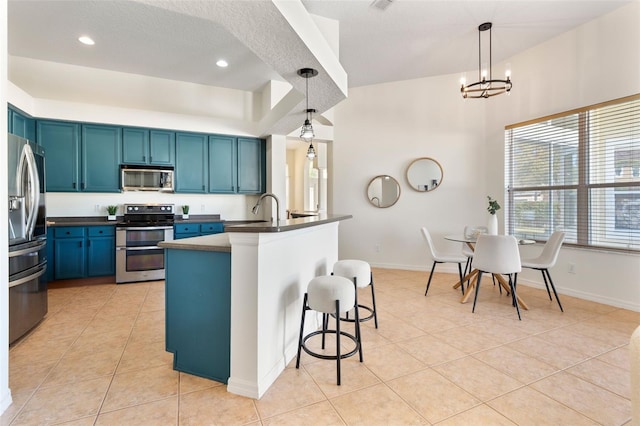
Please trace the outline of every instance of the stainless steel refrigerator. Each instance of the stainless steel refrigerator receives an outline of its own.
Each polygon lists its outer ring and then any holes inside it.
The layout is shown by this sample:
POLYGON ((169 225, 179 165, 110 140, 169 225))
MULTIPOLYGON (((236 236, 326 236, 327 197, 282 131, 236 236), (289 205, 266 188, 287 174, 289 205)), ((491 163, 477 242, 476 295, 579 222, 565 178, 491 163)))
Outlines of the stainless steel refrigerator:
POLYGON ((47 312, 46 247, 45 160, 42 148, 28 140, 9 134, 8 139, 8 195, 9 221, 8 225, 9 243, 9 342, 12 343, 21 337, 40 322, 47 312))

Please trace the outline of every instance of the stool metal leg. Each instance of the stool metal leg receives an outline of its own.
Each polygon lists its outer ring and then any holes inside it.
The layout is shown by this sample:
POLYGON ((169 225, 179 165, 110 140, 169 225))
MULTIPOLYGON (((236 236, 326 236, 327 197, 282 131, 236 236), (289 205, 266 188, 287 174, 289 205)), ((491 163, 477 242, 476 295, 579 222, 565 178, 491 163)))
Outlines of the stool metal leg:
POLYGON ((307 308, 307 293, 305 293, 303 300, 300 331, 299 338, 299 342, 297 354, 296 368, 298 369, 300 364, 301 348, 302 350, 303 340, 303 335, 305 319, 305 316, 307 308))
POLYGON ((377 310, 375 298, 374 283, 373 276, 371 272, 370 284, 372 299, 372 303, 375 327, 377 330, 378 326, 377 310))
POLYGON ((336 300, 336 341, 337 375, 337 385, 341 385, 341 371, 340 367, 341 363, 340 344, 340 322, 339 317, 340 313, 339 304, 339 300, 336 300))

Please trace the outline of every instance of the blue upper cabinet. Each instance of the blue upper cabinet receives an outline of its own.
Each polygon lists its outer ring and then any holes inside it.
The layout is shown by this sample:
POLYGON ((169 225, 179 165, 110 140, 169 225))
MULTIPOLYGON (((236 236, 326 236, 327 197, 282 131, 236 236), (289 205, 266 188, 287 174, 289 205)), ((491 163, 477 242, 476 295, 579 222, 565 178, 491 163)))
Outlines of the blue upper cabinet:
POLYGON ((122 162, 126 164, 156 165, 169 166, 174 165, 175 147, 175 133, 170 131, 158 130, 153 130, 138 128, 124 128, 122 142, 122 162))
POLYGON ((265 146, 263 140, 254 138, 237 138, 237 192, 245 194, 255 194, 264 192, 265 189, 264 184, 266 177, 266 168, 265 166, 266 158, 265 146))
POLYGON ((170 131, 158 130, 150 130, 149 152, 150 152, 149 164, 167 166, 173 166, 175 162, 175 133, 170 131))
POLYGON ((122 162, 126 164, 147 164, 149 160, 149 130, 137 128, 124 128, 122 138, 122 162))
POLYGON ((176 192, 191 193, 206 193, 208 181, 208 138, 206 134, 184 133, 176 133, 176 155, 175 188, 176 192))
POLYGON ((89 192, 120 192, 119 177, 119 165, 121 157, 121 138, 122 130, 120 127, 100 125, 82 125, 82 175, 81 190, 89 192))
POLYGON ((47 192, 72 192, 80 190, 80 169, 79 165, 80 155, 80 125, 76 123, 42 120, 37 120, 37 143, 44 148, 46 163, 45 169, 47 192))
POLYGON ((23 138, 25 138, 35 142, 35 120, 29 116, 20 112, 12 107, 9 106, 7 119, 8 127, 8 133, 14 134, 23 138))
POLYGON ((237 189, 236 177, 237 173, 236 161, 237 157, 237 143, 236 138, 225 136, 209 136, 209 192, 214 193, 235 193, 237 189))

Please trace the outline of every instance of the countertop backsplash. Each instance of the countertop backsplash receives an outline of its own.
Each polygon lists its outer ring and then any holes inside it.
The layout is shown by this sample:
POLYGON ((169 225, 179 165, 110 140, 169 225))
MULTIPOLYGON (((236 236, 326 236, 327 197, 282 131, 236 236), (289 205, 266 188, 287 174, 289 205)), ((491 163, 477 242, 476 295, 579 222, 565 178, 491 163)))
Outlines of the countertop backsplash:
POLYGON ((258 199, 258 195, 244 195, 232 194, 228 195, 212 194, 170 194, 140 191, 139 192, 107 193, 61 193, 51 192, 46 194, 47 212, 47 217, 84 217, 107 216, 106 205, 118 205, 117 217, 123 215, 123 204, 158 203, 169 203, 175 205, 175 214, 181 214, 181 205, 190 205, 190 215, 219 214, 222 219, 229 220, 251 220, 256 218, 251 212, 252 207, 258 199))

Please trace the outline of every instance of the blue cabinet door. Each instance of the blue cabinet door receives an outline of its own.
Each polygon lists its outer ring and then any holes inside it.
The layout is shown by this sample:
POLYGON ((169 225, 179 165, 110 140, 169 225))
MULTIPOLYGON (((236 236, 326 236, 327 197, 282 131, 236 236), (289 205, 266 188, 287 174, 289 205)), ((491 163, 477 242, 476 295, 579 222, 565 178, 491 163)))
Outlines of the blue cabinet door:
POLYGON ((82 125, 82 179, 81 190, 89 192, 120 192, 119 177, 119 166, 121 155, 121 134, 122 132, 120 127, 97 125, 82 125))
POLYGON ((207 135, 190 133, 176 133, 176 152, 175 191, 186 193, 207 193, 208 140, 207 135))
POLYGON ((149 132, 147 129, 133 128, 124 128, 122 136, 122 162, 128 164, 146 164, 149 160, 148 145, 149 147, 149 132))
POLYGON ((85 242, 85 238, 56 238, 55 243, 55 258, 54 262, 55 266, 55 279, 62 279, 81 278, 86 276, 85 242))
POLYGON ((263 140, 252 138, 238 138, 237 143, 237 170, 238 193, 249 194, 254 194, 264 192, 265 166, 265 150, 263 140))
POLYGON ((170 131, 154 130, 150 130, 149 153, 149 163, 154 165, 171 166, 175 164, 175 133, 170 131))
POLYGON ((18 111, 10 110, 11 117, 9 127, 11 130, 8 132, 17 135, 23 138, 28 139, 35 142, 35 121, 31 118, 21 114, 18 111))
POLYGON ((223 136, 209 136, 209 193, 236 193, 236 174, 237 170, 236 161, 236 138, 223 136))
POLYGON ((115 226, 92 226, 87 228, 87 276, 91 277, 98 276, 106 276, 115 274, 115 226))
POLYGON ((46 192, 72 192, 80 190, 80 169, 79 164, 80 154, 80 127, 77 123, 43 120, 37 120, 37 143, 44 148, 46 163, 46 192))
POLYGON ((115 275, 115 237, 89 237, 87 240, 87 274, 89 277, 115 275))

